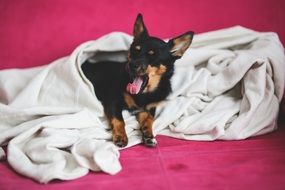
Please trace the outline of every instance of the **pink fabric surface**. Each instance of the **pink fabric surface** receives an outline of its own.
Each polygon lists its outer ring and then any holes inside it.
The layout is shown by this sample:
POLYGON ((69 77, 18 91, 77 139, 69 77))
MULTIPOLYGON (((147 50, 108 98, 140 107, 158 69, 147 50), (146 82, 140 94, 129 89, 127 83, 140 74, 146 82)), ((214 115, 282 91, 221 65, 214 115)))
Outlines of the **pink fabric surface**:
POLYGON ((10 168, 6 162, 0 163, 0 190, 7 190, 19 189, 28 190, 43 190, 47 189, 52 190, 66 189, 70 190, 87 189, 100 189, 109 190, 118 189, 143 190, 147 189, 154 190, 162 189, 160 190, 219 189, 230 189, 235 190, 246 189, 283 190, 285 186, 285 137, 285 130, 282 128, 274 133, 241 141, 220 141, 208 142, 186 141, 174 139, 162 136, 157 137, 159 144, 157 148, 146 148, 141 145, 121 151, 121 161, 124 168, 118 175, 112 176, 106 174, 89 172, 89 174, 77 180, 63 182, 61 181, 54 181, 46 185, 41 185, 27 178, 21 177, 10 168))
MULTIPOLYGON (((70 54, 75 47, 85 41, 95 39, 109 32, 120 31, 131 33, 134 20, 138 12, 142 12, 146 24, 151 34, 164 38, 177 35, 190 29, 198 33, 236 25, 240 25, 260 31, 276 31, 279 35, 285 45, 284 9, 285 1, 279 0, 241 0, 237 1, 219 0, 192 1, 186 0, 175 1, 167 0, 150 1, 146 0, 127 0, 123 1, 115 0, 93 1, 71 0, 51 0, 43 1, 31 0, 27 1, 17 0, 0 0, 0 69, 9 68, 23 68, 46 64, 60 57, 70 54)), ((153 149, 137 146, 121 151, 122 172, 114 176, 101 173, 90 172, 87 176, 71 181, 54 181, 47 185, 39 184, 14 172, 8 165, 6 161, 0 162, 0 190, 25 189, 33 190, 44 189, 102 189, 106 190, 113 189, 167 189, 171 190, 178 189, 281 189, 285 189, 285 134, 284 123, 280 123, 280 129, 274 133, 241 141, 222 141, 206 142, 186 141, 160 136, 158 138, 159 146, 153 149)), ((283 105, 281 117, 284 117, 285 110, 283 105)))

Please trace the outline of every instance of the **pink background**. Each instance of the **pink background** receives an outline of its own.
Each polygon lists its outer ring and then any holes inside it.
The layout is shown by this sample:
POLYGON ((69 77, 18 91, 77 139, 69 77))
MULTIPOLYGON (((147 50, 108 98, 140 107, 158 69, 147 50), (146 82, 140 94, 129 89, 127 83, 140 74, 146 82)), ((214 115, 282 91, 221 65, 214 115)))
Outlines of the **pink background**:
POLYGON ((162 38, 171 37, 182 33, 188 30, 192 30, 198 33, 236 25, 240 25, 261 31, 276 31, 280 36, 284 44, 285 42, 284 12, 285 6, 285 1, 281 0, 240 0, 236 1, 226 0, 175 0, 82 0, 0 0, 0 69, 16 67, 27 67, 46 64, 60 57, 70 54, 73 49, 82 42, 96 38, 113 31, 120 31, 131 33, 134 21, 138 12, 142 12, 146 24, 151 34, 162 38))
MULTIPOLYGON (((60 57, 70 54, 75 47, 85 41, 94 39, 110 32, 119 31, 131 33, 134 21, 138 12, 142 13, 150 34, 164 38, 175 36, 188 30, 192 30, 198 33, 236 25, 240 25, 260 31, 273 31, 279 34, 284 45, 285 43, 285 30, 284 19, 285 1, 279 0, 199 0, 193 1, 187 0, 85 0, 0 0, 0 69, 9 68, 23 68, 46 64, 60 57)), ((47 185, 41 185, 14 172, 5 161, 0 163, 0 190, 22 189, 26 190, 51 189, 55 190, 64 189, 102 189, 106 190, 123 189, 137 190, 144 189, 178 190, 189 189, 285 189, 285 137, 284 119, 281 118, 279 122, 280 129, 274 133, 253 138, 243 141, 228 141, 202 142, 177 140, 166 137, 158 137, 159 144, 157 148, 151 149, 139 145, 121 152, 122 172, 115 176, 110 176, 106 174, 90 172, 87 176, 69 182, 54 181, 47 185)), ((284 108, 280 116, 284 118, 284 108)))

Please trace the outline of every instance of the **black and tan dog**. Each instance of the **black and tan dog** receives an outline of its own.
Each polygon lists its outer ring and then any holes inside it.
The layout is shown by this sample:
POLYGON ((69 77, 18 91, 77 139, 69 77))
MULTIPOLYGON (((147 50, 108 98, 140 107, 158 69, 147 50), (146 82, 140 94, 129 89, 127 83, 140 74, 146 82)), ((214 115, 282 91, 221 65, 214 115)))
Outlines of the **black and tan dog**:
POLYGON ((142 15, 139 14, 135 22, 133 34, 134 34, 134 39, 130 47, 128 61, 126 62, 116 62, 108 61, 98 62, 94 64, 87 61, 82 65, 82 69, 87 78, 91 81, 94 87, 97 98, 103 103, 104 111, 112 128, 113 136, 113 141, 117 146, 122 147, 127 146, 128 140, 125 129, 125 124, 122 115, 122 110, 127 109, 136 116, 139 123, 142 134, 143 143, 148 146, 156 146, 156 141, 153 136, 152 127, 156 106, 170 94, 171 90, 171 85, 170 80, 174 72, 174 62, 181 57, 190 45, 192 41, 193 35, 191 31, 170 40, 167 43, 158 38, 149 36, 148 32, 143 22, 142 15))

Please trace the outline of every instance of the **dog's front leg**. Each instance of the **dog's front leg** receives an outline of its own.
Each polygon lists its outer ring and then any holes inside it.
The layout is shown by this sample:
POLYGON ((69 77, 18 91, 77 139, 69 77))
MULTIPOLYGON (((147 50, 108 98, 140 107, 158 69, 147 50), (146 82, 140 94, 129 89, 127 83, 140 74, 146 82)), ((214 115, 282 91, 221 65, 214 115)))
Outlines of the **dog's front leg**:
POLYGON ((115 145, 119 147, 125 147, 128 143, 128 138, 125 129, 125 123, 122 116, 122 110, 120 105, 114 104, 115 105, 105 106, 104 105, 105 112, 106 114, 112 129, 112 139, 115 145))
POLYGON ((114 144, 118 146, 119 147, 124 147, 128 144, 128 140, 125 129, 125 125, 124 121, 118 118, 114 117, 110 120, 110 121, 112 128, 112 135, 114 144))
POLYGON ((154 119, 150 112, 146 111, 143 111, 136 114, 136 117, 140 125, 140 128, 142 132, 142 137, 143 143, 147 146, 153 147, 156 146, 157 143, 153 135, 152 127, 154 119))

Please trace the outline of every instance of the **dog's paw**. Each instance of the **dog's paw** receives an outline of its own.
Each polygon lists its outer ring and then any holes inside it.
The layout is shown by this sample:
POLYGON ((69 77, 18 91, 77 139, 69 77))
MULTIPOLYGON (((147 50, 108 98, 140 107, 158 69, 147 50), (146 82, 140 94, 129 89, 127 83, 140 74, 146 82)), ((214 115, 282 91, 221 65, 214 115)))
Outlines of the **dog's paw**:
POLYGON ((155 138, 143 137, 143 144, 149 147, 156 147, 157 143, 156 139, 155 138))
POLYGON ((127 147, 128 141, 128 140, 127 136, 121 135, 117 135, 113 136, 113 141, 115 145, 121 148, 125 147, 126 145, 127 147))

